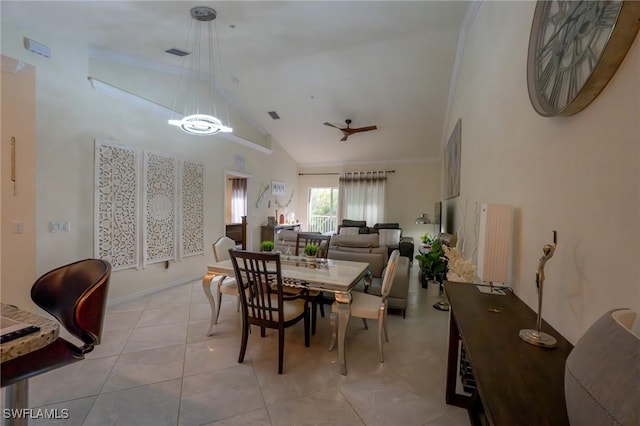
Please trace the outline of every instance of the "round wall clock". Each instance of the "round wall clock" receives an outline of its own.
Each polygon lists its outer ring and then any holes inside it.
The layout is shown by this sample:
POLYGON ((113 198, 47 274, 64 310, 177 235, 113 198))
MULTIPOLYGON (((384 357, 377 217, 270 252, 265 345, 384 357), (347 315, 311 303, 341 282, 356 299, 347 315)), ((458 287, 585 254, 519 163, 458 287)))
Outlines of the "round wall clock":
POLYGON ((541 116, 569 116, 582 110, 597 97, 617 70, 633 42, 640 27, 640 1, 567 1, 551 0, 537 2, 533 19, 528 50, 527 79, 529 97, 534 108, 541 116))

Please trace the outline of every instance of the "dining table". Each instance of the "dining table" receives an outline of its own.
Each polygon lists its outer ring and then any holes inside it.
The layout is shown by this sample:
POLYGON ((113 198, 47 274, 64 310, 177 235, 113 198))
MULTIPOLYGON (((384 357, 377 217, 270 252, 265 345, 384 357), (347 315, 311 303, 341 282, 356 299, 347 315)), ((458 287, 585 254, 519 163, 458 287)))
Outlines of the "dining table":
MULTIPOLYGON (((0 358, 3 363, 15 359, 19 360, 21 356, 28 354, 44 347, 54 342, 59 334, 59 322, 9 304, 1 303, 0 308, 1 316, 24 326, 37 326, 38 330, 0 344, 0 358)), ((7 386, 4 407, 14 410, 28 410, 28 378, 7 386)), ((5 425, 28 425, 28 416, 24 416, 9 416, 6 420, 5 425)))
MULTIPOLYGON (((281 269, 283 278, 287 278, 286 282, 296 282, 298 286, 313 290, 333 293, 337 304, 337 313, 332 313, 332 320, 337 321, 338 327, 337 343, 340 373, 346 375, 345 337, 350 315, 351 291, 359 282, 369 276, 369 264, 365 262, 314 258, 310 259, 303 256, 297 256, 281 255, 281 269)), ((216 308, 214 299, 211 290, 211 283, 214 277, 231 277, 235 276, 232 261, 228 259, 214 264, 208 265, 206 274, 203 279, 203 289, 210 304, 212 316, 212 327, 215 316, 216 308)))

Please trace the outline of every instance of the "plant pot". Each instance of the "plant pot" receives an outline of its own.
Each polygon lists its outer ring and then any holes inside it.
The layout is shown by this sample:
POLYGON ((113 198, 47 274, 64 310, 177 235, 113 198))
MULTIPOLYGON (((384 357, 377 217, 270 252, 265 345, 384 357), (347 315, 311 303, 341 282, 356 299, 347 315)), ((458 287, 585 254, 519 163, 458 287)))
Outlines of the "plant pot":
POLYGON ((436 281, 430 279, 427 283, 427 293, 428 297, 437 298, 440 296, 440 283, 436 281))

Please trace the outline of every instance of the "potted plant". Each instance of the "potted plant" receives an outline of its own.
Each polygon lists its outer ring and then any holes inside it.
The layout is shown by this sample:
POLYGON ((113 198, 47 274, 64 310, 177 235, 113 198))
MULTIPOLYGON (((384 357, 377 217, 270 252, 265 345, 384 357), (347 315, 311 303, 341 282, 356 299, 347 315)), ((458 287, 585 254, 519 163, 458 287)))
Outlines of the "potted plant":
POLYGON ((434 235, 433 237, 429 232, 426 233, 420 237, 423 243, 427 245, 431 245, 434 241, 435 239, 434 235))
POLYGON ((275 246, 273 241, 266 240, 261 242, 261 251, 266 252, 272 252, 275 246))
POLYGON ((424 288, 427 282, 431 280, 441 282, 444 280, 444 276, 446 272, 446 258, 441 244, 437 239, 431 243, 431 248, 427 253, 416 255, 415 259, 419 261, 421 277, 421 279, 424 288))
POLYGON ((304 248, 304 252, 306 256, 311 257, 315 257, 317 254, 318 250, 318 246, 313 244, 306 244, 304 248))

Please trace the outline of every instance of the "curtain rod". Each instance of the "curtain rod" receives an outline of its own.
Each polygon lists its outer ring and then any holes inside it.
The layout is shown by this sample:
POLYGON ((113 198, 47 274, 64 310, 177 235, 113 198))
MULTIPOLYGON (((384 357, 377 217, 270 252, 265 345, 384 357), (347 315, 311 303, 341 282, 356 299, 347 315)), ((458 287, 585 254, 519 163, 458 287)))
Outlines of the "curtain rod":
MULTIPOLYGON (((336 172, 327 172, 323 173, 301 173, 297 174, 300 176, 317 175, 339 175, 342 173, 336 172)), ((395 173, 395 170, 385 170, 381 171, 367 171, 363 173, 381 172, 390 173, 395 173)), ((358 173, 356 172, 345 172, 348 173, 358 173)))

